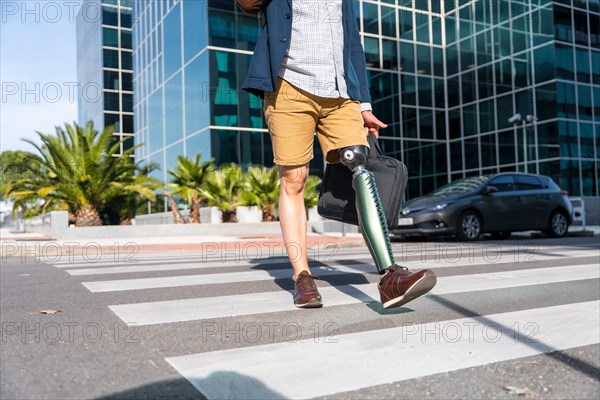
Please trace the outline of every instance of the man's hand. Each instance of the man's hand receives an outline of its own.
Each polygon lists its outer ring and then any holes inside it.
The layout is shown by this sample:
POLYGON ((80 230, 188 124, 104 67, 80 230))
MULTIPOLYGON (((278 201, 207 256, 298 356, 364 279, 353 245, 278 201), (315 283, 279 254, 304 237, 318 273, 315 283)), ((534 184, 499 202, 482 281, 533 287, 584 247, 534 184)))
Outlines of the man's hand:
POLYGON ((379 128, 387 128, 387 124, 386 124, 381 121, 370 111, 364 111, 361 113, 364 121, 364 125, 368 130, 374 134, 377 139, 379 135, 379 128))

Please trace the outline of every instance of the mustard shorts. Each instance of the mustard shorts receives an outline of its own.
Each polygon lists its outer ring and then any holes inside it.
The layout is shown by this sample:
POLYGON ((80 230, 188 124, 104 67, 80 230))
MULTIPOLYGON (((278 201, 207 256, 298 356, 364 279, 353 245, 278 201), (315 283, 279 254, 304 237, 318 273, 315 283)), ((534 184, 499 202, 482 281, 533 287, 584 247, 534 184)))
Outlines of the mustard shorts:
POLYGON ((274 163, 278 165, 304 165, 314 158, 313 151, 314 136, 316 131, 319 142, 327 163, 339 163, 339 158, 335 150, 343 147, 355 145, 368 145, 367 138, 367 130, 364 125, 360 110, 360 103, 354 100, 339 98, 327 98, 315 96, 292 85, 278 76, 275 92, 265 92, 264 101, 264 111, 273 147, 274 163))

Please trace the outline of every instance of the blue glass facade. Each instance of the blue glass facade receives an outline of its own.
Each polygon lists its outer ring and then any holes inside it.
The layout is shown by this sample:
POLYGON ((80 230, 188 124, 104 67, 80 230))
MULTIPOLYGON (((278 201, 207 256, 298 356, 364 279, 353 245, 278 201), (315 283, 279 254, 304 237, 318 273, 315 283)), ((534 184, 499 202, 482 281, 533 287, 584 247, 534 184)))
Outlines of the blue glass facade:
POLYGON ((236 12, 235 2, 193 1, 138 1, 134 3, 135 14, 133 55, 136 87, 135 116, 136 140, 145 144, 137 153, 137 157, 156 163, 162 168, 154 173, 161 179, 167 181, 167 171, 174 166, 177 155, 194 156, 201 151, 204 160, 214 157, 217 163, 236 162, 244 165, 257 164, 272 165, 271 143, 263 122, 260 99, 237 90, 247 72, 247 67, 260 27, 260 21, 255 17, 236 12))
POLYGON ((84 0, 77 17, 77 44, 78 78, 80 85, 78 104, 78 120, 81 125, 92 119, 97 130, 106 126, 115 125, 115 140, 125 138, 121 151, 131 148, 134 144, 133 96, 132 33, 132 9, 133 5, 131 0, 84 0))
MULTIPOLYGON (((390 126, 380 133, 383 151, 405 162, 410 172, 409 197, 419 196, 451 180, 470 175, 519 170, 550 175, 572 195, 599 196, 600 154, 600 0, 451 0, 355 0, 354 5, 366 55, 374 112, 390 126), (535 117, 535 122, 512 125, 507 119, 518 113, 535 117)), ((156 176, 165 179, 178 154, 194 155, 201 150, 204 160, 212 156, 218 164, 229 162, 272 165, 271 144, 263 121, 261 100, 238 89, 245 77, 250 57, 262 23, 260 17, 244 15, 232 1, 201 0, 135 1, 134 66, 136 87, 135 118, 136 139, 144 145, 137 155, 162 166, 156 176)), ((324 165, 317 143, 310 173, 320 173, 324 165)))

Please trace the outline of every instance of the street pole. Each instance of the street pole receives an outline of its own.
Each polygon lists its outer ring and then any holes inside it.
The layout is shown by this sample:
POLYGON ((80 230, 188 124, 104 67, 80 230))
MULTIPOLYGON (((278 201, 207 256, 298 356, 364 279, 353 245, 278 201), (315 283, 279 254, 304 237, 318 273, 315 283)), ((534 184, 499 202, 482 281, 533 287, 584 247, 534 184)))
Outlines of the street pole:
POLYGON ((527 140, 526 136, 527 132, 526 131, 527 119, 523 120, 523 138, 524 158, 524 172, 528 174, 528 168, 527 163, 528 159, 527 148, 527 140))

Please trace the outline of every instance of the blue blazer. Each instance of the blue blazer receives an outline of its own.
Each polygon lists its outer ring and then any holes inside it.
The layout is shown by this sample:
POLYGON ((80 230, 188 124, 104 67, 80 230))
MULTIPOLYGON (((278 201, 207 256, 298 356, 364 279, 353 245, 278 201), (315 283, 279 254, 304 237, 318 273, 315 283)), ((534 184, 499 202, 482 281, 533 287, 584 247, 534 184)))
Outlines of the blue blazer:
MULTIPOLYGON (((263 97, 264 91, 271 92, 275 90, 276 78, 289 44, 289 40, 291 36, 292 18, 291 0, 262 0, 261 11, 265 14, 266 22, 259 36, 249 67, 248 75, 242 86, 243 89, 258 96, 263 97)), ((344 37, 344 68, 348 94, 353 99, 362 102, 371 102, 367 81, 365 57, 361 43, 358 27, 352 9, 351 0, 342 0, 343 25, 344 37)))

